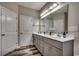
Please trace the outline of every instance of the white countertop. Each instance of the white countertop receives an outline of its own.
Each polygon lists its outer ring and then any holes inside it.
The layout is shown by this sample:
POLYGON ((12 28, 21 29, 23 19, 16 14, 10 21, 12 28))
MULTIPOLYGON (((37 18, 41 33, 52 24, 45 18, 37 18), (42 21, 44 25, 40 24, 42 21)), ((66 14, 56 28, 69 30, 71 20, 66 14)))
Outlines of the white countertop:
POLYGON ((55 40, 62 42, 71 41, 69 40, 74 40, 74 36, 70 37, 62 38, 64 37, 54 37, 51 35, 52 36, 45 34, 44 34, 32 33, 38 35, 49 38, 55 40))

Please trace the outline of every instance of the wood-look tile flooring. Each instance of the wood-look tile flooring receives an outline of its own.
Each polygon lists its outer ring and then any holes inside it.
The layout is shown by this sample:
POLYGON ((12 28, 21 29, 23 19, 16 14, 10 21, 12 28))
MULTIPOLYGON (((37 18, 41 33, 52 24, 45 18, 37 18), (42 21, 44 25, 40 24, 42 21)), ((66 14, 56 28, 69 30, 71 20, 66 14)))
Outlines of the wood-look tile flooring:
POLYGON ((33 46, 34 47, 25 48, 21 48, 17 49, 14 51, 6 55, 7 56, 41 56, 41 53, 37 50, 39 49, 37 49, 33 46))

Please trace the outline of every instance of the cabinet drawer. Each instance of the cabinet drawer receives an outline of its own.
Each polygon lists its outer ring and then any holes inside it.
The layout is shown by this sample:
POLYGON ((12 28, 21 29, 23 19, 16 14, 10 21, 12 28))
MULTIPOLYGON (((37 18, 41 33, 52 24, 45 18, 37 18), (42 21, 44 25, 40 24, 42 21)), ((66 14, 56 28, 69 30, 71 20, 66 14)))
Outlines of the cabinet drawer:
POLYGON ((43 41, 43 37, 39 35, 39 40, 43 41))
POLYGON ((45 42, 58 48, 62 49, 63 47, 63 45, 62 47, 63 43, 49 38, 42 38, 44 39, 44 43, 45 42))
POLYGON ((63 52, 63 51, 53 46, 50 46, 49 55, 52 56, 61 56, 63 52))

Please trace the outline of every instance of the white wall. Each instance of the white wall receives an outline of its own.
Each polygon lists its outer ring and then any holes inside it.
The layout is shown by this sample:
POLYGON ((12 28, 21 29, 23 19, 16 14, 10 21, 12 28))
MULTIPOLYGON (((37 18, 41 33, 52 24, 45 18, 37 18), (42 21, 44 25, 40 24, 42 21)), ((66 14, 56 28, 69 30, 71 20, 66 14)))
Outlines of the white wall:
POLYGON ((75 3, 71 3, 70 2, 69 7, 68 20, 68 32, 71 33, 75 34, 74 47, 74 55, 79 55, 79 3, 73 2, 75 3))

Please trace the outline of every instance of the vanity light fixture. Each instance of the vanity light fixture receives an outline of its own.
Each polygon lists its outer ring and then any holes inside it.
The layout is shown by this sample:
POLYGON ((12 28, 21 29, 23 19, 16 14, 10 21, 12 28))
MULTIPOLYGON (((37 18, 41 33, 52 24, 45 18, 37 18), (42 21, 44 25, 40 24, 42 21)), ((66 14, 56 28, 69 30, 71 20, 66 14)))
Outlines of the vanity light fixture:
POLYGON ((41 19, 45 17, 51 13, 52 12, 48 12, 48 13, 42 16, 41 19))
POLYGON ((45 15, 48 11, 49 10, 45 10, 40 16, 41 16, 45 15))
POLYGON ((42 16, 46 14, 48 12, 56 7, 57 7, 57 5, 59 4, 55 3, 53 5, 49 7, 50 8, 46 10, 39 16, 42 16))
POLYGON ((51 6, 40 15, 41 17, 42 18, 43 18, 51 13, 50 11, 57 7, 59 4, 57 3, 55 3, 51 6))

